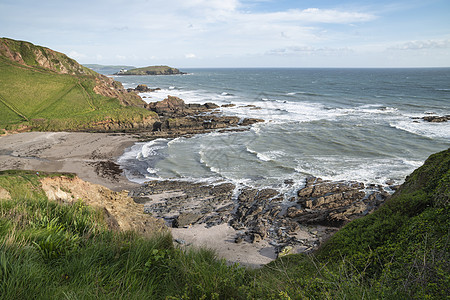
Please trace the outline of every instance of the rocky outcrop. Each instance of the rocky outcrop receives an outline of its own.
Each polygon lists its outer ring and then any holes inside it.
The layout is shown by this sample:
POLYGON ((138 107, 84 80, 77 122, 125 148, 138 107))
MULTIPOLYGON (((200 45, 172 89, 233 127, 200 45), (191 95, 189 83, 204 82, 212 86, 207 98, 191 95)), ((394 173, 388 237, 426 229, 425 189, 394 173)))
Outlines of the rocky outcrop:
POLYGON ((145 107, 149 110, 153 111, 158 114, 160 120, 154 123, 153 132, 153 136, 157 136, 166 134, 181 135, 207 132, 211 130, 240 126, 248 126, 255 123, 265 121, 261 119, 249 118, 242 119, 232 116, 222 116, 213 113, 219 106, 213 103, 197 104, 185 104, 183 100, 177 97, 169 96, 161 101, 148 103, 145 107))
POLYGON ((146 132, 152 131, 156 123, 161 122, 157 114, 146 117, 141 118, 143 119, 137 119, 134 121, 125 121, 115 120, 110 118, 97 122, 89 124, 86 124, 86 127, 82 130, 86 131, 101 132, 142 132, 143 134, 146 132))
POLYGON ((0 55, 4 56, 9 59, 22 65, 33 67, 38 66, 55 72, 60 74, 81 75, 95 75, 95 72, 79 64, 74 60, 59 52, 24 41, 18 41, 6 38, 0 38, 0 55))
MULTIPOLYGON (((92 124, 87 124, 83 130, 99 132, 130 132, 139 134, 142 139, 149 139, 161 137, 168 138, 208 132, 220 129, 231 129, 240 126, 248 126, 258 122, 263 122, 263 119, 247 118, 242 119, 232 116, 222 116, 215 113, 214 109, 218 107, 215 103, 197 104, 185 104, 183 100, 176 97, 169 96, 165 100, 151 103, 145 105, 146 109, 152 111, 154 114, 135 121, 120 121, 109 118, 92 124)), ((245 130, 245 128, 238 128, 237 130, 245 130)))
POLYGON ((422 120, 429 122, 435 123, 446 122, 450 120, 450 115, 446 115, 444 116, 426 116, 422 117, 422 120))
POLYGON ((105 216, 110 227, 122 230, 135 230, 142 233, 150 235, 165 229, 163 222, 143 213, 141 206, 133 201, 128 195, 128 191, 114 192, 102 186, 94 184, 84 181, 77 177, 54 176, 56 177, 47 177, 40 179, 42 188, 49 200, 60 201, 66 203, 70 203, 80 200, 89 205, 103 210, 105 216))
POLYGON ((308 224, 319 224, 339 227, 354 219, 365 215, 375 210, 388 196, 388 192, 384 191, 381 186, 372 186, 367 189, 363 183, 353 182, 338 182, 324 181, 320 178, 312 177, 306 180, 306 184, 304 188, 298 191, 297 205, 292 206, 288 210, 288 216, 293 219, 301 223, 308 224))
POLYGON ((162 89, 158 88, 154 88, 154 89, 148 87, 148 86, 144 84, 140 84, 135 88, 128 88, 127 91, 130 92, 142 93, 147 92, 154 92, 162 89))
POLYGON ((94 88, 94 92, 101 95, 112 98, 116 98, 119 99, 120 103, 125 106, 129 106, 144 107, 145 103, 138 95, 134 93, 130 93, 126 90, 125 90, 121 82, 116 81, 109 77, 102 75, 98 74, 95 79, 96 85, 94 88))
POLYGON ((226 223, 232 226, 237 232, 235 243, 247 242, 256 243, 262 240, 267 240, 281 252, 287 246, 301 247, 306 251, 317 248, 321 241, 333 232, 348 222, 359 217, 369 214, 385 201, 389 194, 380 186, 374 186, 366 187, 363 183, 353 182, 338 182, 324 181, 319 178, 311 177, 306 180, 305 187, 297 192, 297 196, 288 200, 276 190, 267 188, 263 189, 245 188, 238 191, 232 183, 224 183, 213 186, 196 183, 173 181, 152 181, 129 193, 135 201, 144 205, 145 212, 162 219, 171 227, 187 227, 194 224, 203 224, 207 227, 215 226, 226 223), (312 234, 316 237, 311 239, 298 238, 297 233, 306 226, 317 229, 312 234))
POLYGON ((182 99, 177 97, 169 96, 167 98, 161 101, 148 103, 145 107, 149 110, 156 112, 158 115, 174 117, 185 116, 192 113, 191 111, 187 112, 187 107, 182 99))

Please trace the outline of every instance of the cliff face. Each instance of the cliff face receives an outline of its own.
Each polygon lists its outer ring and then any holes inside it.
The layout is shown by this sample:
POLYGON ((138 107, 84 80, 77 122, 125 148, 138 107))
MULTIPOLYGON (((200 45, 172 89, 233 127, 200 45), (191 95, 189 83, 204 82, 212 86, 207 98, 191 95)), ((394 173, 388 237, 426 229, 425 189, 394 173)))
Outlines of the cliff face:
POLYGON ((76 62, 76 61, 59 52, 27 42, 14 40, 5 38, 0 38, 0 55, 1 55, 13 61, 25 66, 34 67, 39 67, 53 71, 59 74, 82 75, 96 75, 96 73, 89 69, 84 67, 76 62))
POLYGON ((137 95, 132 93, 128 93, 123 87, 121 83, 114 80, 106 76, 97 73, 90 69, 83 66, 74 60, 62 53, 24 41, 18 41, 6 38, 0 38, 0 55, 8 60, 15 62, 25 67, 44 70, 53 72, 57 74, 64 74, 76 76, 90 76, 95 82, 94 92, 103 96, 119 99, 120 103, 125 106, 132 106, 143 107, 146 103, 137 95))
POLYGON ((165 226, 163 220, 158 220, 143 212, 141 205, 134 202, 132 198, 127 195, 128 191, 114 192, 100 185, 93 184, 82 180, 76 176, 72 178, 63 176, 56 177, 47 177, 41 178, 40 182, 43 190, 49 200, 58 201, 69 204, 81 199, 88 205, 103 210, 110 226, 122 230, 134 230, 144 234, 153 234, 159 231, 164 230, 165 226))

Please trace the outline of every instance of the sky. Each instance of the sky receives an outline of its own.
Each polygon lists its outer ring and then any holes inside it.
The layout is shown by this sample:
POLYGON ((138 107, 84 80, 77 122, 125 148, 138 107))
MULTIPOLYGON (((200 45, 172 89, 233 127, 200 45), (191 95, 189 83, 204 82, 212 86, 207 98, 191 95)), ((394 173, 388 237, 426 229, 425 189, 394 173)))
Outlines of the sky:
POLYGON ((200 67, 450 67, 450 0, 341 0, 309 1, 277 0, 60 0, 0 0, 0 36, 27 41, 65 53, 83 64, 130 65, 139 67, 153 65, 168 65, 179 68, 200 67))

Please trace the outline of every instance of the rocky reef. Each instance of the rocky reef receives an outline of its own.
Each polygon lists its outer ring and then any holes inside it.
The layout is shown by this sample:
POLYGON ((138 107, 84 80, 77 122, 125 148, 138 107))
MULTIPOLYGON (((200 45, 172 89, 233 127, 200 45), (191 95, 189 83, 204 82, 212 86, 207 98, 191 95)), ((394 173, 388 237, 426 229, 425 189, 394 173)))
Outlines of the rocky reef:
POLYGON ((143 106, 154 114, 144 118, 138 122, 119 122, 108 118, 91 125, 88 131, 101 132, 121 132, 138 134, 141 139, 152 139, 162 137, 176 137, 209 132, 213 130, 227 129, 232 130, 245 130, 244 126, 248 126, 258 122, 262 122, 265 120, 253 118, 241 118, 233 116, 224 116, 219 114, 219 106, 213 103, 197 104, 187 104, 181 99, 177 97, 169 96, 161 101, 148 103, 143 106))
POLYGON ((219 106, 213 103, 197 104, 187 104, 181 99, 177 97, 169 96, 161 101, 148 103, 145 108, 156 113, 159 117, 152 125, 151 131, 144 132, 140 132, 140 135, 145 138, 170 137, 202 133, 208 132, 212 130, 230 128, 241 126, 247 126, 258 122, 262 122, 265 120, 252 118, 241 118, 233 116, 226 116, 220 115, 218 110, 219 106))
POLYGON ((436 116, 432 115, 434 116, 427 116, 420 118, 423 120, 428 122, 437 123, 442 122, 446 122, 450 120, 450 115, 440 116, 436 116))
POLYGON ((219 183, 215 185, 176 181, 151 181, 130 192, 130 196, 138 203, 144 204, 144 211, 155 217, 164 219, 170 227, 180 228, 196 224, 202 224, 208 227, 224 224, 228 224, 236 230, 235 242, 257 243, 262 240, 266 239, 280 252, 288 246, 296 248, 301 252, 310 251, 317 248, 324 239, 341 227, 352 220, 369 214, 388 198, 389 193, 380 186, 375 185, 367 187, 361 182, 333 182, 310 176, 305 182, 304 188, 298 190, 296 196, 286 199, 286 196, 273 189, 238 188, 231 183, 219 183), (307 227, 311 229, 312 238, 305 239, 298 235, 299 230, 307 227))

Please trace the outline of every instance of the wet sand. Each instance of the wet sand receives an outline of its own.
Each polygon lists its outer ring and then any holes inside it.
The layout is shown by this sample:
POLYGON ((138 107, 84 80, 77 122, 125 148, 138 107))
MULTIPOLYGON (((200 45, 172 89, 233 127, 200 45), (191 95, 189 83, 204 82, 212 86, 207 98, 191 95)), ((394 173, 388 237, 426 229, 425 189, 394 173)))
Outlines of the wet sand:
POLYGON ((28 132, 0 137, 0 170, 16 169, 52 172, 66 172, 75 173, 82 179, 93 183, 102 185, 115 191, 128 190, 138 185, 127 180, 115 162, 127 147, 131 146, 138 140, 134 135, 98 133, 41 132, 28 132))

